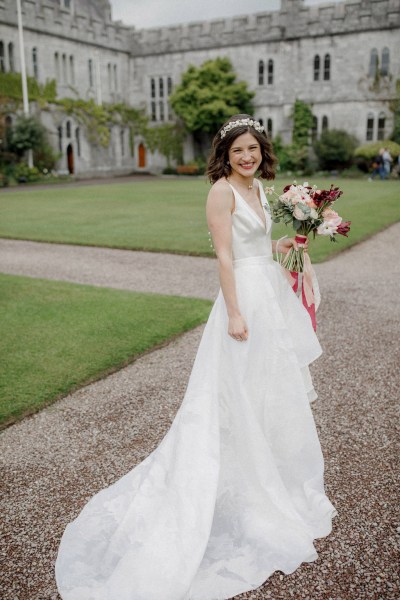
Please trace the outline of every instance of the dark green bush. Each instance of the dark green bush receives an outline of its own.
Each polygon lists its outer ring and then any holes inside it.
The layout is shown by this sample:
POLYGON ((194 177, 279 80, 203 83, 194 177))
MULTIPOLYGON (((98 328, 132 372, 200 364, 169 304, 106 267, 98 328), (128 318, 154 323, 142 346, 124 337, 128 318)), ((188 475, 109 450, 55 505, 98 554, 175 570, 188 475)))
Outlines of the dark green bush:
POLYGON ((314 144, 314 150, 317 156, 321 168, 330 170, 335 169, 339 170, 351 166, 355 149, 358 143, 357 139, 343 130, 337 130, 333 129, 324 131, 319 138, 314 144))

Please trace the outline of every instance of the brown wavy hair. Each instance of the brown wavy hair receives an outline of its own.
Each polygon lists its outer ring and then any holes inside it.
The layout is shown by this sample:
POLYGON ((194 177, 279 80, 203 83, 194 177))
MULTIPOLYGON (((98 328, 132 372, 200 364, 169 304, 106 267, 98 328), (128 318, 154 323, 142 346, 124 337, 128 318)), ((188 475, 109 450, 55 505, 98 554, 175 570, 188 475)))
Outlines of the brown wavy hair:
POLYGON ((245 114, 238 114, 231 117, 220 129, 214 138, 212 144, 211 153, 208 160, 207 170, 207 174, 211 183, 214 183, 220 179, 229 177, 232 173, 232 169, 229 163, 229 150, 236 138, 247 132, 251 133, 257 140, 260 145, 262 160, 259 169, 260 177, 264 179, 270 180, 275 178, 275 169, 277 160, 273 152, 271 141, 265 132, 260 132, 251 126, 247 125, 239 125, 226 132, 225 136, 221 139, 221 133, 224 127, 230 122, 242 119, 255 119, 249 115, 245 114))

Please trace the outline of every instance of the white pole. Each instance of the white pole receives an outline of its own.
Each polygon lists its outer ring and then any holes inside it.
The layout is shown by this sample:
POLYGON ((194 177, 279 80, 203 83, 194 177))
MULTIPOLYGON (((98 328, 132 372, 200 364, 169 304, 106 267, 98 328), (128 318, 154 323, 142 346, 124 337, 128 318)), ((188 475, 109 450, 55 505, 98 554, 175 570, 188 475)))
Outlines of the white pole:
MULTIPOLYGON (((22 84, 24 114, 29 117, 29 107, 28 92, 26 71, 25 56, 23 34, 22 17, 21 4, 21 0, 17 0, 18 26, 19 37, 20 55, 21 76, 22 84)), ((33 167, 33 155, 32 150, 28 150, 28 163, 29 167, 33 167)))

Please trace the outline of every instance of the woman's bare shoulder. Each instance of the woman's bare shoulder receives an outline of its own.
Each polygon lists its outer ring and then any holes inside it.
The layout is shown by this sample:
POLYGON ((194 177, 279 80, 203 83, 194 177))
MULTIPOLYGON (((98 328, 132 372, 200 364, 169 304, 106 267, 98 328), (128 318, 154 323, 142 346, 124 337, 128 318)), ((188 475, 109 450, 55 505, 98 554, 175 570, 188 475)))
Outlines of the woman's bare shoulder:
POLYGON ((232 204, 233 194, 232 190, 229 184, 225 178, 222 178, 215 182, 212 186, 209 192, 207 202, 212 204, 219 203, 217 204, 226 203, 232 204))

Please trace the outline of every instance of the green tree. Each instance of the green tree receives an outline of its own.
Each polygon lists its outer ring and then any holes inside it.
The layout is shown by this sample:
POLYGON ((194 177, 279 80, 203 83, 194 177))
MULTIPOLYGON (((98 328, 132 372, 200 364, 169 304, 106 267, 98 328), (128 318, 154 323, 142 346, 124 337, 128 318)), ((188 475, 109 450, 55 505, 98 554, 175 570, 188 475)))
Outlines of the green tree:
POLYGON ((310 144, 310 133, 313 123, 313 115, 310 106, 304 102, 296 98, 293 108, 292 115, 293 121, 292 144, 300 147, 309 146, 310 144))
POLYGON ((179 163, 182 162, 183 148, 183 142, 185 135, 184 128, 179 124, 165 124, 155 127, 148 127, 143 134, 150 151, 153 152, 157 150, 166 158, 168 166, 171 166, 171 160, 174 160, 179 163))
POLYGON ((46 130, 45 128, 36 117, 21 115, 16 119, 16 123, 11 129, 9 141, 10 151, 15 153, 20 156, 27 150, 33 149, 34 150, 41 148, 46 144, 46 130))
POLYGON ((190 66, 182 76, 181 82, 175 89, 170 98, 170 102, 174 111, 182 120, 188 130, 194 133, 201 132, 214 133, 232 115, 240 113, 247 113, 251 114, 253 109, 251 101, 254 96, 254 92, 248 91, 246 83, 237 81, 235 72, 229 59, 225 58, 218 58, 214 60, 208 60, 199 67, 190 66))
POLYGON ((400 78, 396 82, 396 98, 390 102, 389 106, 393 114, 394 125, 392 134, 390 139, 400 145, 400 78))
POLYGON ((343 130, 337 130, 333 129, 324 131, 314 145, 314 149, 319 161, 320 165, 323 169, 332 169, 343 168, 350 165, 354 155, 354 151, 358 144, 357 139, 343 130))

